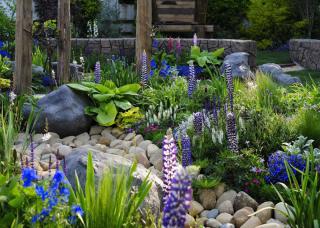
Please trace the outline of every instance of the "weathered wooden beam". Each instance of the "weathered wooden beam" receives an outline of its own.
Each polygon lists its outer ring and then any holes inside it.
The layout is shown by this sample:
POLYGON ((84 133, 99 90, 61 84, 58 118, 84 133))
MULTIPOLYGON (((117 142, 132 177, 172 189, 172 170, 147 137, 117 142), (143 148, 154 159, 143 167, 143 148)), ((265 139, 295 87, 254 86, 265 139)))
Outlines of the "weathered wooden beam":
POLYGON ((70 0, 59 0, 58 3, 58 32, 59 36, 58 41, 58 70, 57 74, 59 78, 59 84, 66 83, 70 80, 70 68, 71 46, 71 41, 70 8, 70 0))
POLYGON ((14 89, 17 94, 29 93, 31 92, 32 78, 32 17, 32 0, 16 0, 16 29, 15 40, 16 44, 15 49, 15 61, 14 84, 14 89))
POLYGON ((140 69, 141 62, 141 58, 144 50, 146 51, 148 57, 150 58, 151 54, 152 46, 152 39, 151 35, 152 29, 152 1, 146 0, 137 0, 137 6, 136 27, 136 61, 137 69, 140 69))

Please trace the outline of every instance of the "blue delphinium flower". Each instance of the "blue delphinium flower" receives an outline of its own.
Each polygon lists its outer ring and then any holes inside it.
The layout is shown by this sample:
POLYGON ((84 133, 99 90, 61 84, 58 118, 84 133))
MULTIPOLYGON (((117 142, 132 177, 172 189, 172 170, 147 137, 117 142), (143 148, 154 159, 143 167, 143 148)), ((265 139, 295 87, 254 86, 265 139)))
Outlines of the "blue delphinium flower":
POLYGON ((82 209, 79 205, 73 205, 71 208, 71 217, 70 215, 69 220, 70 224, 75 224, 77 217, 77 216, 81 216, 82 217, 84 213, 82 209))
POLYGON ((165 204, 164 208, 163 217, 163 228, 180 227, 184 227, 186 219, 186 215, 190 206, 192 198, 192 194, 191 179, 187 172, 183 167, 179 167, 176 172, 174 179, 173 179, 171 188, 169 194, 168 199, 165 204))
POLYGON ((190 62, 189 67, 189 72, 188 89, 188 94, 189 98, 191 98, 193 94, 196 89, 196 78, 194 66, 193 62, 190 62))
POLYGON ((298 174, 296 169, 303 171, 305 170, 306 166, 306 162, 301 154, 297 154, 289 155, 281 151, 277 151, 269 156, 268 161, 268 174, 266 177, 266 181, 269 183, 273 183, 282 182, 284 183, 288 181, 288 175, 286 170, 285 161, 287 161, 288 165, 294 167, 292 170, 294 174, 298 174))
POLYGON ((192 165, 192 156, 191 145, 191 141, 188 135, 184 135, 181 140, 182 150, 182 166, 184 167, 188 167, 186 166, 192 165))
POLYGON ((159 74, 160 76, 165 77, 169 76, 170 74, 171 68, 169 64, 168 64, 166 60, 163 60, 161 63, 161 68, 159 74))
POLYGON ((42 79, 42 85, 46 87, 49 87, 54 85, 55 83, 51 76, 47 75, 45 76, 43 76, 42 79))
POLYGON ((99 61, 97 61, 95 65, 94 74, 95 79, 94 77, 95 84, 96 82, 97 84, 101 82, 101 66, 99 61))
MULTIPOLYGON (((177 66, 178 75, 181 76, 189 76, 189 65, 181 65, 177 66)), ((202 68, 198 66, 194 66, 195 74, 197 76, 201 74, 202 72, 203 74, 203 68, 202 68)))
POLYGON ((159 47, 159 41, 157 39, 153 39, 152 46, 153 48, 158 49, 159 47))
POLYGON ((169 129, 163 141, 162 154, 163 152, 163 175, 164 191, 163 202, 165 202, 168 196, 171 185, 172 180, 175 174, 176 168, 178 163, 177 162, 177 147, 175 143, 174 137, 173 137, 171 129, 169 129))
POLYGON ((193 116, 193 124, 195 133, 199 135, 202 133, 203 129, 203 116, 201 112, 196 112, 198 113, 194 113, 193 116))
POLYGON ((141 84, 144 86, 146 86, 148 82, 148 75, 147 70, 148 72, 147 59, 147 54, 145 50, 144 50, 142 55, 141 64, 141 84))
POLYGON ((32 182, 36 181, 38 178, 35 170, 31 168, 27 167, 22 170, 22 175, 23 187, 30 187, 32 184, 32 182))
POLYGON ((51 182, 51 186, 50 186, 53 190, 57 190, 60 184, 64 179, 64 175, 62 171, 57 170, 51 182))
POLYGON ((157 64, 155 60, 156 59, 153 59, 150 61, 150 65, 151 69, 156 69, 157 68, 157 64))
POLYGON ((47 191, 46 192, 43 186, 36 186, 35 189, 37 195, 41 197, 42 201, 44 201, 48 198, 48 194, 49 195, 47 191))

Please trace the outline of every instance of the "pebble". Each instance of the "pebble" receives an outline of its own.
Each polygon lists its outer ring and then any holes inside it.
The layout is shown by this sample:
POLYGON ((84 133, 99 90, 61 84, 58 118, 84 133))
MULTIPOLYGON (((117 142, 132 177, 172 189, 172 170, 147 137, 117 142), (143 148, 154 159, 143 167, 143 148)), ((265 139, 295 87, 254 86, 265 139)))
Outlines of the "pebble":
POLYGON ((203 206, 206 209, 210 210, 214 208, 215 208, 216 202, 216 195, 214 190, 212 189, 200 189, 199 192, 199 198, 200 202, 203 206))
POLYGON ((227 200, 231 201, 233 205, 236 195, 237 195, 236 191, 232 190, 230 190, 228 191, 223 193, 218 199, 216 203, 216 207, 217 207, 223 202, 227 200))
POLYGON ((216 218, 219 222, 223 224, 228 223, 230 223, 234 224, 234 220, 233 216, 227 213, 222 213, 220 214, 219 214, 216 218))
POLYGON ((245 192, 241 191, 240 191, 236 196, 234 200, 234 208, 236 211, 241 209, 242 208, 246 207, 250 207, 254 209, 255 210, 257 209, 258 203, 250 196, 245 192))
POLYGON ((191 201, 189 210, 189 214, 194 217, 199 214, 204 210, 203 206, 198 202, 193 200, 194 201, 191 201))
POLYGON ((253 209, 249 207, 244 207, 246 208, 243 208, 235 212, 234 217, 234 219, 236 227, 240 227, 241 226, 249 219, 249 215, 255 212, 254 211, 253 209))
POLYGON ((262 224, 259 218, 255 216, 253 216, 249 218, 240 228, 254 228, 260 225, 262 225, 262 224))
POLYGON ((94 135, 98 135, 102 133, 102 132, 105 128, 101 126, 99 126, 95 125, 97 126, 92 126, 90 129, 89 133, 91 136, 94 135))
POLYGON ((213 218, 209 219, 206 221, 206 226, 212 228, 219 228, 222 224, 217 220, 213 218))
POLYGON ((257 211, 261 210, 262 211, 256 214, 257 218, 258 216, 260 220, 263 224, 265 223, 270 219, 271 219, 273 211, 272 209, 265 209, 263 208, 265 208, 269 207, 274 208, 274 203, 270 201, 266 202, 265 202, 258 206, 257 211), (264 209, 265 210, 262 210, 262 209, 264 209))
POLYGON ((227 200, 223 202, 219 205, 218 209, 220 212, 221 213, 227 213, 233 215, 234 213, 234 211, 232 203, 230 200, 227 200))

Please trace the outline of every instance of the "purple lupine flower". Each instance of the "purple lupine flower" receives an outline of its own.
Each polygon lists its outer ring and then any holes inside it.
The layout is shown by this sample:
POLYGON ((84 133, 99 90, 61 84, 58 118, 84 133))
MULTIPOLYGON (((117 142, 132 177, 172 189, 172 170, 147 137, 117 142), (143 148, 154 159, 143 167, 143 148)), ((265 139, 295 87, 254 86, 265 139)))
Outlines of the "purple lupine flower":
POLYGON ((194 113, 193 116, 193 120, 194 130, 196 133, 196 134, 200 135, 202 133, 203 129, 203 116, 201 112, 196 112, 198 113, 194 113))
POLYGON ((146 86, 148 81, 148 75, 147 70, 148 72, 147 61, 147 54, 145 50, 144 49, 142 56, 141 71, 141 84, 144 86, 146 86))
POLYGON ((188 167, 186 166, 192 165, 192 156, 191 145, 191 141, 188 135, 184 135, 181 140, 182 150, 182 166, 184 167, 188 167))
POLYGON ((180 227, 184 227, 186 219, 186 215, 190 206, 192 198, 191 178, 188 174, 186 170, 180 166, 177 170, 173 180, 171 189, 167 200, 164 207, 163 218, 163 228, 180 227))
POLYGON ((97 61, 95 65, 94 74, 95 79, 94 80, 96 84, 97 82, 97 84, 101 82, 101 66, 99 61, 97 61))
POLYGON ((219 122, 217 121, 219 121, 218 118, 217 101, 215 95, 213 98, 212 109, 213 107, 212 113, 213 111, 213 120, 216 127, 217 127, 219 122))
POLYGON ((178 58, 181 54, 182 52, 182 50, 181 42, 180 38, 178 38, 176 44, 176 52, 178 58))
POLYGON ((196 79, 195 70, 193 62, 191 61, 189 65, 189 77, 188 94, 189 98, 191 98, 196 88, 196 82, 197 84, 196 79))
POLYGON ((31 167, 33 170, 34 166, 34 147, 33 138, 31 134, 30 135, 30 155, 31 159, 30 164, 31 162, 31 167))
POLYGON ((163 155, 163 175, 164 191, 163 202, 166 202, 171 186, 172 180, 175 174, 175 173, 177 166, 177 147, 174 140, 171 129, 168 129, 167 133, 163 141, 163 145, 162 149, 163 155))
POLYGON ((196 46, 198 45, 198 38, 196 32, 193 37, 193 45, 196 46))
POLYGON ((235 116, 233 112, 228 112, 226 116, 226 125, 227 125, 226 129, 227 133, 227 139, 228 149, 233 152, 239 152, 238 142, 236 125, 236 121, 235 116))
POLYGON ((234 88, 233 83, 232 68, 230 64, 228 63, 226 63, 225 66, 225 74, 227 82, 227 88, 229 97, 229 101, 231 112, 233 112, 233 98, 234 88))

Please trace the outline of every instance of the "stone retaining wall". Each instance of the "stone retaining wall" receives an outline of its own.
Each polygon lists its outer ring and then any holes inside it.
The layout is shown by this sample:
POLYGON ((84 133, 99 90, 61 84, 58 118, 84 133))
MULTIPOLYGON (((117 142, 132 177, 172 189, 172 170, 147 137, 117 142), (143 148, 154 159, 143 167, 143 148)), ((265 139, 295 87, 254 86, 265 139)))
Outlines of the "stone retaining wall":
MULTIPOLYGON (((93 53, 103 54, 110 58, 112 55, 121 56, 126 56, 129 60, 133 60, 135 55, 135 38, 125 38, 103 39, 86 39, 79 38, 75 39, 72 39, 72 43, 73 47, 78 47, 83 49, 86 56, 93 53)), ((225 55, 235 52, 246 52, 250 54, 249 63, 251 67, 256 67, 256 54, 257 50, 255 41, 247 40, 240 40, 218 39, 199 39, 199 45, 203 51, 204 50, 213 51, 219 48, 225 48, 225 55)), ((181 44, 183 49, 189 50, 192 44, 192 39, 181 39, 181 44)), ((159 39, 159 48, 166 48, 168 39, 159 39)))
POLYGON ((316 70, 320 70, 320 40, 308 39, 291 39, 289 43, 289 47, 291 60, 309 69, 316 70))

